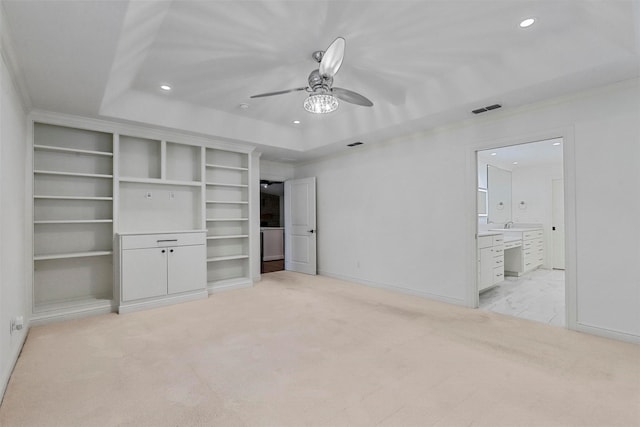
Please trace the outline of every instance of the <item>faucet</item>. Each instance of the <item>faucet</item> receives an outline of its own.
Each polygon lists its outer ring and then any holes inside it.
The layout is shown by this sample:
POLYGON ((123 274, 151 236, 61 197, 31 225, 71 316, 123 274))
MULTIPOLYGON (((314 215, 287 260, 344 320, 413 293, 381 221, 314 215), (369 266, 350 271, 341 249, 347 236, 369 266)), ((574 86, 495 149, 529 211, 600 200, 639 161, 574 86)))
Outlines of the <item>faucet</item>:
POLYGON ((504 227, 505 229, 509 229, 512 228, 513 224, 514 224, 513 221, 509 221, 505 223, 504 227))

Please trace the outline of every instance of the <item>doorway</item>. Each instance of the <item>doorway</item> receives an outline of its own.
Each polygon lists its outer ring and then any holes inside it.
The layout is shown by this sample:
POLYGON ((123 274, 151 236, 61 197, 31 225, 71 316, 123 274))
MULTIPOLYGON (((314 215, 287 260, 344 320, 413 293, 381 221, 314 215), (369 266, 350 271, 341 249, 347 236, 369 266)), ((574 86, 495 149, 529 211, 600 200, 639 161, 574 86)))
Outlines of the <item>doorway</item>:
POLYGON ((260 212, 261 258, 261 274, 284 270, 284 183, 279 181, 260 180, 260 212))
POLYGON ((545 140, 487 150, 477 151, 478 191, 477 228, 479 237, 477 242, 491 240, 495 251, 490 258, 486 256, 487 249, 478 247, 478 273, 484 271, 481 265, 491 262, 495 274, 478 278, 479 309, 518 317, 562 327, 566 326, 566 316, 564 261, 564 201, 563 138, 554 138, 545 140))

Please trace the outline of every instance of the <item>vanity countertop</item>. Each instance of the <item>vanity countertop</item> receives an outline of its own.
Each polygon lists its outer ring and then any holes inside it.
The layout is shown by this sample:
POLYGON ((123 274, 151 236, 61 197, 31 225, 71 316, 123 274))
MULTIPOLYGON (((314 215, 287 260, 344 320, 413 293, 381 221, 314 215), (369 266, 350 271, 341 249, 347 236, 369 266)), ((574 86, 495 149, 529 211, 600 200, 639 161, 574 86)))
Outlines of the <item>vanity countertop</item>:
POLYGON ((499 235, 503 233, 496 231, 484 231, 478 233, 478 237, 488 236, 499 235))
POLYGON ((495 232, 499 232, 503 233, 510 232, 524 232, 528 231, 539 230, 543 228, 541 227, 529 227, 525 228, 519 228, 499 229, 491 229, 488 231, 495 232))

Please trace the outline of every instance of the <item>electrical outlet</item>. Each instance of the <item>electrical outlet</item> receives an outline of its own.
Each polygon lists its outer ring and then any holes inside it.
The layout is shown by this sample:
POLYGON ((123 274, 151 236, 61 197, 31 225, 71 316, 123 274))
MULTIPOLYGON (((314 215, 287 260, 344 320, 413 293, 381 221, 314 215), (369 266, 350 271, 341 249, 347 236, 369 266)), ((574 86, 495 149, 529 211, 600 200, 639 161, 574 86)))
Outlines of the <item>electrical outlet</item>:
POLYGON ((152 198, 152 193, 150 192, 146 192, 145 194, 145 198, 150 199, 152 198))

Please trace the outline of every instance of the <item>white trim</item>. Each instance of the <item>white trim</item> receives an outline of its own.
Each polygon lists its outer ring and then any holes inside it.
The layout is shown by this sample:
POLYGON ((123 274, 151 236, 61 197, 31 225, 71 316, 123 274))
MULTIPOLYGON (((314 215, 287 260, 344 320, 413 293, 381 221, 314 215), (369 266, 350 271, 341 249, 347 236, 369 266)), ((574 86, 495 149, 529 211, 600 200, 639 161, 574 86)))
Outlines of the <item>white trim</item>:
POLYGON ((579 332, 595 335, 607 338, 612 339, 623 341, 636 344, 640 344, 640 336, 632 334, 628 334, 623 332, 615 331, 582 323, 578 322, 575 330, 579 332))
POLYGON ((81 129, 110 133, 142 138, 168 141, 172 143, 201 146, 208 148, 218 149, 248 154, 254 151, 255 147, 249 144, 240 142, 231 142, 200 136, 192 135, 188 133, 146 125, 144 126, 119 122, 115 120, 105 120, 59 113, 41 110, 34 110, 28 115, 31 125, 35 122, 46 124, 70 127, 81 129))
POLYGON ((211 294, 233 290, 252 287, 254 283, 253 279, 247 278, 242 278, 236 279, 225 280, 213 282, 209 282, 207 286, 208 288, 208 293, 211 294))
POLYGON ((477 289, 477 279, 476 238, 478 231, 476 196, 478 185, 477 152, 561 137, 563 141, 563 176, 565 188, 565 257, 566 261, 565 270, 565 297, 566 301, 565 316, 567 328, 571 330, 577 330, 577 287, 576 242, 575 165, 575 142, 573 126, 554 128, 512 137, 506 137, 495 140, 487 140, 479 142, 468 147, 467 162, 471 161, 475 162, 466 169, 473 171, 474 177, 467 176, 467 187, 470 211, 468 218, 468 228, 475 230, 467 235, 467 253, 469 254, 468 271, 472 272, 472 276, 468 282, 466 303, 468 307, 477 308, 479 304, 477 289))
POLYGON ((123 302, 119 305, 118 312, 120 314, 124 314, 145 309, 155 308, 191 301, 208 298, 208 292, 205 290, 201 290, 191 293, 172 296, 164 296, 160 299, 128 302, 123 302))
POLYGON ((326 271, 318 270, 318 275, 332 278, 370 287, 388 290, 393 292, 416 296, 449 304, 461 306, 465 306, 465 300, 453 298, 431 293, 411 289, 388 284, 384 283, 371 281, 364 279, 357 278, 341 274, 333 273, 326 271))

